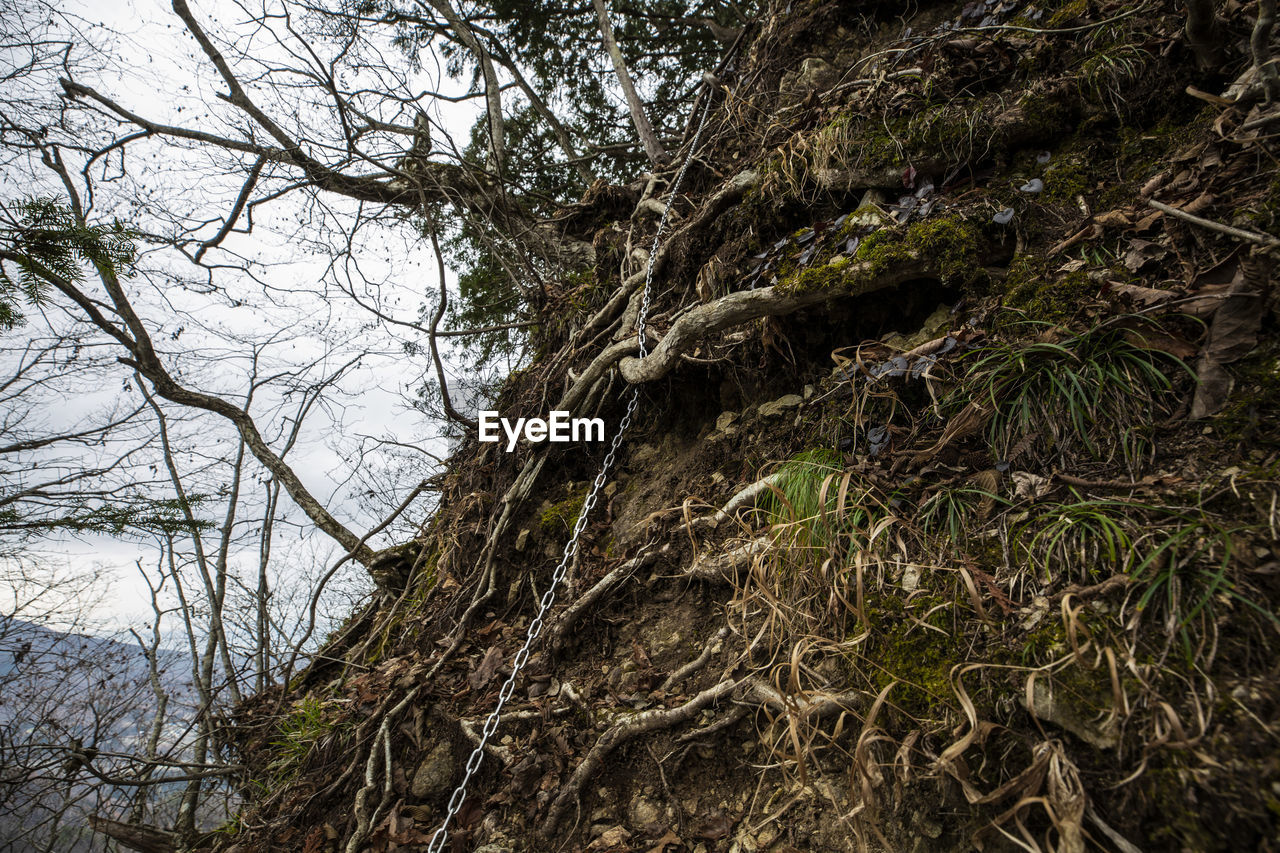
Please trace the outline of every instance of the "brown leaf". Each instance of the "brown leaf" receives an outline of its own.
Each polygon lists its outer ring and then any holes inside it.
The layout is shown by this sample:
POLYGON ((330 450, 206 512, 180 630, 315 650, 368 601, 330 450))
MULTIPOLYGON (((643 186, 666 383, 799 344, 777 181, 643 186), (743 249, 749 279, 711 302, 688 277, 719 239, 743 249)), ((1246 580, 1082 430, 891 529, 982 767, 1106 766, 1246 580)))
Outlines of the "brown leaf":
POLYGON ((1124 258, 1124 265, 1132 272, 1138 272, 1148 265, 1163 259, 1168 253, 1168 249, 1150 241, 1139 239, 1135 239, 1130 242, 1130 247, 1124 258))
POLYGON ((498 647, 494 646, 489 649, 475 671, 468 676, 468 681, 473 690, 479 691, 493 679, 502 663, 502 653, 498 647))
POLYGON ((1256 346, 1258 333, 1264 313, 1266 294, 1270 284, 1270 262, 1263 255, 1255 254, 1242 263, 1222 304, 1214 314, 1210 331, 1197 366, 1198 383, 1190 414, 1192 420, 1215 414, 1223 408, 1235 382, 1225 366, 1244 357, 1256 346))
POLYGON ((679 846, 683 844, 682 840, 672 831, 668 830, 665 835, 658 839, 655 845, 647 850, 646 853, 665 853, 668 846, 679 846))
POLYGON ((1097 215, 1093 221, 1098 225, 1105 227, 1127 227, 1131 225, 1133 220, 1130 215, 1120 210, 1113 210, 1097 215))
POLYGON ((652 667, 651 660, 641 645, 633 637, 632 642, 632 652, 633 660, 640 666, 644 668, 648 668, 652 667))
POLYGON ((320 853, 324 850, 325 835, 323 829, 317 826, 310 831, 305 838, 302 850, 302 853, 320 853))

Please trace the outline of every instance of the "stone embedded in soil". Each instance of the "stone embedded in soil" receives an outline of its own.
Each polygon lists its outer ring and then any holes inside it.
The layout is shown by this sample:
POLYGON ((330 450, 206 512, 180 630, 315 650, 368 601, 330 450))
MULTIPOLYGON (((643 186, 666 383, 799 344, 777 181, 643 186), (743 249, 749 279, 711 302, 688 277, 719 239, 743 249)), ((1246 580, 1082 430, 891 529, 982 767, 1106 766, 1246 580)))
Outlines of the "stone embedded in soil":
POLYGON ((434 746, 420 764, 414 774, 411 786, 411 793, 415 799, 424 800, 430 799, 444 793, 449 787, 453 771, 453 747, 448 741, 441 741, 434 746))
POLYGON ((795 394, 790 394, 773 401, 761 404, 759 408, 759 415, 764 418, 777 416, 790 409, 800 406, 803 402, 803 398, 795 394))

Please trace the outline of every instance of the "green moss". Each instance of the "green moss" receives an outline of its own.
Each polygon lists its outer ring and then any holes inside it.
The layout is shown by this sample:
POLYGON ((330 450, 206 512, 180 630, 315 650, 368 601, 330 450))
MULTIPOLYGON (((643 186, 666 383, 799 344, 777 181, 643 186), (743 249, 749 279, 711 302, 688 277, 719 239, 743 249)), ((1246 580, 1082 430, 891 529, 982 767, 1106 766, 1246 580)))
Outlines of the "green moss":
POLYGON ((959 217, 941 217, 923 221, 908 228, 907 240, 935 264, 943 284, 957 287, 971 285, 987 277, 982 265, 982 256, 986 241, 981 229, 971 222, 959 217))
POLYGON ((967 644, 958 638, 949 622, 953 604, 940 594, 918 594, 906 602, 895 596, 883 596, 868 602, 868 615, 872 625, 872 644, 863 654, 875 667, 874 686, 878 691, 894 680, 901 682, 893 690, 890 698, 894 706, 916 719, 938 719, 953 703, 954 695, 951 674, 955 666, 966 661, 967 644), (921 622, 939 629, 942 633, 921 626, 921 622))
POLYGON ((1048 18, 1048 27, 1063 27, 1076 21, 1088 12, 1088 0, 1071 0, 1064 4, 1048 18))
POLYGON ((1032 318, 1052 323, 1064 323, 1072 318, 1083 304, 1093 298, 1097 291, 1097 286, 1083 269, 1060 277, 1052 276, 1045 260, 1034 255, 1023 255, 1016 258, 1010 266, 1004 285, 1005 295, 1003 302, 1005 306, 1032 318))
POLYGON ((905 266, 924 264, 925 268, 935 273, 944 285, 962 287, 987 279, 982 261, 986 241, 982 231, 977 225, 960 217, 937 217, 912 224, 908 228, 884 227, 864 237, 852 260, 839 255, 826 263, 816 263, 798 272, 785 261, 779 273, 779 289, 785 292, 803 293, 818 290, 840 290, 852 294, 860 293, 881 277, 905 266))
POLYGON ((1048 202, 1059 202, 1074 203, 1078 196, 1088 196, 1097 184, 1092 170, 1086 160, 1087 154, 1074 158, 1060 160, 1046 168, 1043 179, 1046 187, 1042 198, 1048 202))
POLYGON ((548 532, 557 532, 563 530, 572 530, 576 524, 589 490, 589 483, 584 483, 579 487, 573 488, 566 486, 567 497, 553 504, 541 513, 539 523, 541 528, 548 532))

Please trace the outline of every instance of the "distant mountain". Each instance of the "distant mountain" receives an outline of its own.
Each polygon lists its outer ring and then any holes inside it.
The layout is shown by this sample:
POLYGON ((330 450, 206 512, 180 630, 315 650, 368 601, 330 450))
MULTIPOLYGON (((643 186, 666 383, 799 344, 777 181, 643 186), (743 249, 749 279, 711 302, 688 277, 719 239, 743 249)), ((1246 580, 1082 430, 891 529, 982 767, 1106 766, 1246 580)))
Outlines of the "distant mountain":
MULTIPOLYGON (((148 657, 132 637, 125 639, 62 631, 18 619, 0 617, 0 853, 17 853, 50 848, 71 853, 104 849, 103 840, 93 838, 84 821, 89 813, 124 814, 129 807, 129 790, 105 786, 76 763, 91 754, 93 767, 109 775, 128 770, 121 756, 142 753, 153 726, 159 702, 152 687, 148 657)), ((161 744, 170 743, 188 726, 196 705, 187 656, 164 648, 158 654, 159 684, 168 697, 161 744)))

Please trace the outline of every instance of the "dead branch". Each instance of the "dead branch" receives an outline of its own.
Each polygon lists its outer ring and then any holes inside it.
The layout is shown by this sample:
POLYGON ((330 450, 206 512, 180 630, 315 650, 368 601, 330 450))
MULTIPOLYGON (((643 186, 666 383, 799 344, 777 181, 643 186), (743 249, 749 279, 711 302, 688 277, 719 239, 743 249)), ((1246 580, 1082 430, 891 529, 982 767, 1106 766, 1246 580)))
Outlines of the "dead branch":
POLYGON ((1273 248, 1280 245, 1280 239, 1270 236, 1226 225, 1200 217, 1156 200, 1152 199, 1147 203, 1155 209, 1204 228, 1215 231, 1244 240, 1273 248))
POLYGON ((448 389, 447 379, 437 346, 437 330, 448 306, 448 295, 445 265, 439 242, 435 223, 431 222, 428 229, 431 245, 437 261, 439 284, 439 299, 429 332, 429 345, 439 384, 442 404, 445 414, 451 419, 472 431, 478 430, 477 422, 463 415, 454 408, 448 389))
POLYGON ((102 833, 126 848, 144 853, 173 853, 177 848, 177 838, 170 832, 149 826, 125 823, 90 814, 88 821, 90 828, 95 832, 102 833))
POLYGON ((670 709, 656 709, 635 714, 615 724, 602 735, 580 763, 551 805, 538 831, 543 838, 551 838, 569 806, 579 800, 583 787, 599 771, 608 755, 622 744, 641 734, 674 727, 691 719, 703 709, 728 695, 738 686, 738 682, 731 679, 722 682, 696 695, 686 703, 670 709))

